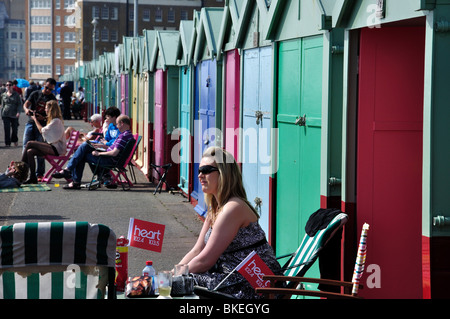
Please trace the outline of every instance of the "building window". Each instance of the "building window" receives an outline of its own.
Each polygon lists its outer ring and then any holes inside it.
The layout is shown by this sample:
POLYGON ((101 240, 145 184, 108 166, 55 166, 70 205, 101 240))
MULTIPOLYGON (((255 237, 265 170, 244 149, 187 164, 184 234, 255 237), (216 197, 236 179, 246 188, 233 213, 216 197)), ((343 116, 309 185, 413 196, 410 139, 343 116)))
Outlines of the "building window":
POLYGON ((111 30, 110 33, 110 41, 113 42, 117 42, 118 40, 118 31, 116 30, 111 30))
POLYGON ((51 56, 51 49, 31 49, 30 52, 30 56, 33 58, 50 58, 51 56))
POLYGON ((170 8, 168 12, 168 22, 170 23, 174 23, 175 21, 175 10, 174 12, 173 8, 170 8))
POLYGON ((109 40, 109 34, 108 29, 103 29, 101 32, 101 41, 104 42, 108 42, 109 40))
POLYGON ((64 68, 64 74, 68 74, 74 72, 75 70, 74 66, 72 65, 65 65, 64 68))
POLYGON ((55 32, 55 42, 60 42, 61 40, 60 32, 55 32))
POLYGON ((188 14, 187 10, 181 10, 180 16, 180 20, 188 20, 188 14))
POLYGON ((110 19, 109 18, 109 8, 107 7, 102 7, 101 10, 101 19, 106 20, 110 19))
POLYGON ((11 39, 17 39, 17 32, 11 32, 11 39))
POLYGON ((55 57, 56 59, 60 59, 61 57, 61 50, 58 48, 56 48, 55 51, 55 57))
POLYGON ((92 16, 93 20, 95 18, 99 19, 100 15, 100 11, 99 7, 95 6, 93 6, 92 9, 92 16))
POLYGON ((51 40, 51 33, 38 32, 35 32, 31 33, 31 41, 40 42, 50 42, 51 40))
POLYGON ((60 65, 56 65, 56 70, 55 70, 57 75, 60 75, 61 73, 61 66, 60 65))
POLYGON ((75 25, 75 16, 73 15, 69 15, 71 16, 64 16, 64 26, 70 27, 74 27, 75 25))
POLYGON ((61 17, 59 16, 55 16, 55 24, 56 26, 60 26, 61 24, 61 17))
POLYGON ((64 32, 64 42, 75 42, 76 40, 76 33, 74 32, 64 32))
POLYGON ((158 7, 155 12, 155 21, 158 22, 162 22, 162 9, 159 7, 158 7))
MULTIPOLYGON (((51 7, 51 0, 31 0, 30 3, 31 10, 32 9, 50 9, 51 7)), ((58 1, 59 3, 59 0, 58 1)))
POLYGON ((61 8, 60 1, 61 0, 56 0, 56 6, 55 4, 56 9, 60 9, 61 8))
POLYGON ((31 73, 35 73, 50 74, 51 72, 51 66, 49 65, 31 65, 31 73))
POLYGON ((112 9, 111 7, 111 20, 118 20, 118 9, 117 7, 113 7, 112 9))
POLYGON ((142 17, 143 21, 149 22, 150 20, 150 10, 148 9, 144 9, 143 11, 143 15, 142 17))
POLYGON ((64 9, 74 9, 75 7, 75 0, 64 0, 64 9))
POLYGON ((129 19, 130 21, 134 21, 134 10, 129 10, 129 19))
POLYGON ((31 19, 31 24, 34 25, 50 25, 51 23, 51 17, 49 16, 32 16, 31 19))
POLYGON ((76 58, 75 49, 71 48, 68 48, 64 49, 64 58, 67 59, 74 59, 76 58))

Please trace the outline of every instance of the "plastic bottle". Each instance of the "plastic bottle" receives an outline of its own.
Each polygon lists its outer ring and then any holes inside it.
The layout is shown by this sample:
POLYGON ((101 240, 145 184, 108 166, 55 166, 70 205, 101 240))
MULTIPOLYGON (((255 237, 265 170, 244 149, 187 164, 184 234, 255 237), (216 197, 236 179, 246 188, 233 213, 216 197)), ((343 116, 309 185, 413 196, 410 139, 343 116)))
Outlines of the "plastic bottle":
POLYGON ((152 265, 152 261, 146 261, 146 267, 143 269, 142 274, 143 276, 147 276, 152 278, 151 282, 152 282, 151 288, 149 292, 149 295, 155 295, 155 294, 157 290, 157 282, 155 278, 156 274, 155 270, 152 265))
POLYGON ((147 276, 151 277, 155 276, 155 270, 152 265, 152 261, 146 261, 146 267, 143 269, 142 274, 143 276, 147 276))

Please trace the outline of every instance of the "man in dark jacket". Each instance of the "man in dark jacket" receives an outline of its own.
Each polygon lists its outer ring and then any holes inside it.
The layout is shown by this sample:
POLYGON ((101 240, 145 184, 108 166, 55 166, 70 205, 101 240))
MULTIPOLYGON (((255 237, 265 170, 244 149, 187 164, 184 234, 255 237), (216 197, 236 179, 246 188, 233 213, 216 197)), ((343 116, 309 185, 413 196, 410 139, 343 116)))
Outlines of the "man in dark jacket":
POLYGON ((38 90, 38 86, 36 85, 34 81, 31 81, 29 86, 26 88, 25 93, 25 100, 27 100, 31 94, 33 92, 37 90, 38 90))
POLYGON ((73 92, 68 82, 64 82, 63 86, 60 91, 60 96, 63 102, 63 116, 64 120, 70 120, 71 118, 71 112, 70 108, 71 104, 72 92, 73 92))

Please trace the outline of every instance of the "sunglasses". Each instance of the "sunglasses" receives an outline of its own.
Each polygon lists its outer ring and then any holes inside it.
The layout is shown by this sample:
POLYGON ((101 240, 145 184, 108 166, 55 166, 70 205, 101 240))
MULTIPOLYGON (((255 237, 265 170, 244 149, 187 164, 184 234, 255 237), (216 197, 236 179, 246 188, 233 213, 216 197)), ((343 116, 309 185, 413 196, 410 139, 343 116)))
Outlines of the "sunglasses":
POLYGON ((44 89, 49 91, 53 91, 53 88, 47 87, 49 86, 44 86, 44 89))
POLYGON ((209 165, 205 165, 200 167, 199 166, 198 172, 203 174, 206 175, 212 173, 214 171, 218 171, 220 170, 216 167, 209 165))

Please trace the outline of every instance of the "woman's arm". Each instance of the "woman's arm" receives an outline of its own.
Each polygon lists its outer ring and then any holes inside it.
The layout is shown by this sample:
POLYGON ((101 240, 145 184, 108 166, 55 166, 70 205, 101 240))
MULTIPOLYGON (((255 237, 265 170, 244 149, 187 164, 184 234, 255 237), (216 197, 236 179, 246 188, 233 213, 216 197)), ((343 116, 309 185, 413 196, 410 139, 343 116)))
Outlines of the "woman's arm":
MULTIPOLYGON (((179 263, 180 264, 187 264, 201 252, 205 246, 204 239, 207 232, 210 226, 210 221, 208 216, 203 224, 203 225, 196 243, 192 249, 183 257, 179 263)), ((192 272, 191 268, 190 270, 189 268, 190 272, 192 272)))
POLYGON ((209 270, 216 262, 232 241, 241 227, 245 224, 248 216, 245 212, 247 208, 243 206, 243 202, 237 202, 233 201, 227 203, 219 214, 216 220, 210 237, 207 243, 200 253, 189 262, 189 270, 193 273, 200 273, 209 270))
POLYGON ((36 113, 33 113, 33 115, 31 115, 31 117, 34 121, 39 131, 40 132, 42 133, 43 126, 40 123, 36 116, 36 113))

